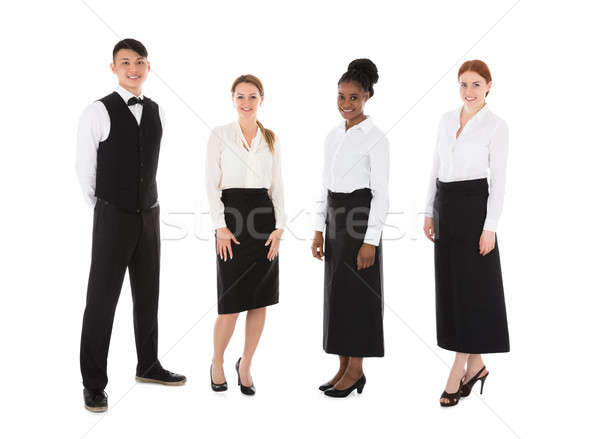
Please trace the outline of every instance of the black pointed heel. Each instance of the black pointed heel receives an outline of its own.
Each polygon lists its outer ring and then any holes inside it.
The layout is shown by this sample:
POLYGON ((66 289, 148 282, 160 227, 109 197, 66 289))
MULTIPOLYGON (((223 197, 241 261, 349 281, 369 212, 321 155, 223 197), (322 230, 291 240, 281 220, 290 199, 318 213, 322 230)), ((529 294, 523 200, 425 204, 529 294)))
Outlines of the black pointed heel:
POLYGON ((338 397, 336 398, 347 397, 355 388, 358 394, 361 394, 366 383, 366 378, 364 374, 352 385, 348 388, 343 390, 339 390, 332 386, 332 387, 324 391, 324 394, 331 397, 338 397))
POLYGON ((489 370, 485 375, 481 375, 486 369, 485 365, 480 371, 467 382, 461 384, 459 390, 461 397, 466 397, 470 394, 473 387, 477 381, 481 380, 480 394, 482 394, 485 381, 489 374, 489 370))
POLYGON ((328 382, 319 386, 319 390, 321 391, 325 391, 333 387, 335 385, 328 382))
POLYGON ((228 389, 227 380, 223 383, 217 384, 213 382, 212 375, 212 365, 211 363, 210 369, 211 387, 213 391, 218 392, 226 391, 228 389))
POLYGON ((256 392, 254 385, 249 386, 244 386, 241 382, 240 376, 239 373, 239 365, 241 360, 241 356, 237 361, 235 365, 236 370, 238 378, 238 385, 240 386, 240 390, 242 394, 249 395, 254 395, 256 392))

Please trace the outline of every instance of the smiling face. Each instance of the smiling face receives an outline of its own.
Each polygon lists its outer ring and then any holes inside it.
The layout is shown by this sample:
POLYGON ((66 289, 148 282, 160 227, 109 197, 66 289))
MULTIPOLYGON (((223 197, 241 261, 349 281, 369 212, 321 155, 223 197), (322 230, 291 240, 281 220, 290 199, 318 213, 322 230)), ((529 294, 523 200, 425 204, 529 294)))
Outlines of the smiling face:
POLYGON ((352 80, 348 82, 343 82, 338 85, 338 98, 337 100, 338 110, 344 119, 351 125, 352 121, 362 120, 364 117, 364 106, 369 97, 369 93, 364 91, 360 85, 352 80))
POLYGON ((150 65, 146 58, 141 56, 136 52, 130 49, 122 49, 117 52, 111 65, 111 69, 117 76, 120 85, 127 90, 136 95, 140 94, 142 86, 145 81, 150 70, 150 65))
POLYGON ((473 71, 465 71, 459 78, 460 95, 463 102, 469 109, 476 109, 484 106, 486 93, 491 89, 491 81, 487 82, 481 75, 473 71))
POLYGON ((241 119, 242 118, 256 118, 258 109, 264 98, 260 94, 259 90, 253 83, 242 82, 237 85, 233 94, 233 103, 241 119))

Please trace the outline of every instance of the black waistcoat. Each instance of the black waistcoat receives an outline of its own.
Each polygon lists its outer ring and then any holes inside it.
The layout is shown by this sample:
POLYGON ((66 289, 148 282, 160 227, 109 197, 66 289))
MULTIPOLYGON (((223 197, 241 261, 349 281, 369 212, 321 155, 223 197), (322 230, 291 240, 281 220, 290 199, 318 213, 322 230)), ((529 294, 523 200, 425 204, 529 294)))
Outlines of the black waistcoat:
POLYGON ((116 91, 99 100, 106 106, 110 119, 110 131, 107 139, 99 143, 97 154, 96 184, 95 195, 121 208, 132 211, 149 208, 157 202, 157 191, 156 176, 162 131, 158 104, 144 96, 144 105, 140 126, 125 102, 116 91))

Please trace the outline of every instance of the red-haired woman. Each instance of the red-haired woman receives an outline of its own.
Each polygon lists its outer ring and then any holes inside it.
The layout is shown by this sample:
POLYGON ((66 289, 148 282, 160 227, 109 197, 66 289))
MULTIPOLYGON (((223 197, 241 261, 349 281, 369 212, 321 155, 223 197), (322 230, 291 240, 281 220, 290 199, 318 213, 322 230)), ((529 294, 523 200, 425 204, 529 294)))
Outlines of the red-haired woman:
POLYGON ((459 70, 458 79, 462 106, 443 115, 440 121, 427 202, 424 229, 427 238, 434 242, 437 342, 440 347, 456 352, 455 360, 439 403, 444 407, 456 405, 461 397, 468 396, 474 384, 481 380, 481 391, 489 373, 484 365, 481 353, 509 352, 509 340, 496 229, 503 205, 508 147, 508 128, 506 122, 491 111, 485 101, 492 85, 492 78, 488 66, 480 59, 464 62, 459 70))
POLYGON ((250 373, 251 362, 264 326, 267 306, 278 303, 279 289, 278 251, 286 219, 284 209, 283 190, 279 142, 274 133, 263 126, 257 119, 257 112, 264 99, 264 90, 261 81, 253 75, 242 75, 235 80, 231 88, 233 102, 238 114, 238 121, 214 129, 208 141, 206 167, 206 185, 212 219, 216 235, 218 303, 218 315, 214 329, 214 352, 211 368, 211 386, 214 391, 225 391, 227 387, 223 368, 224 352, 233 333, 239 312, 246 311, 246 336, 243 354, 235 364, 241 392, 253 396, 255 390, 250 373))

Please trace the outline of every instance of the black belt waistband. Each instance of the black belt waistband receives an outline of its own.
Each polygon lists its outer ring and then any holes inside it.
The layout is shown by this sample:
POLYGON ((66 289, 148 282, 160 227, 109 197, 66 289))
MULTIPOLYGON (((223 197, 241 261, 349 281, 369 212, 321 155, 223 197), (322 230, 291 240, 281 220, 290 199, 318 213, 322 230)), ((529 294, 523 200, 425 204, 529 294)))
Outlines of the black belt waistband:
POLYGON ((372 198, 372 193, 370 188, 361 188, 348 193, 342 192, 334 192, 328 189, 328 199, 333 200, 339 200, 358 199, 365 198, 369 199, 372 198))
POLYGON ((436 178, 436 186, 438 190, 446 192, 472 192, 479 193, 477 192, 488 193, 488 183, 486 178, 482 178, 480 179, 464 180, 449 182, 443 182, 436 178))
POLYGON ((151 206, 147 208, 134 209, 130 209, 121 207, 109 202, 109 201, 99 198, 97 198, 97 203, 100 203, 106 205, 111 206, 118 210, 128 213, 141 213, 150 211, 154 209, 159 206, 158 200, 151 206))
POLYGON ((244 195, 248 196, 268 194, 268 189, 264 188, 228 188, 221 191, 222 195, 244 195))

